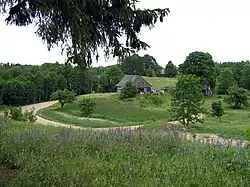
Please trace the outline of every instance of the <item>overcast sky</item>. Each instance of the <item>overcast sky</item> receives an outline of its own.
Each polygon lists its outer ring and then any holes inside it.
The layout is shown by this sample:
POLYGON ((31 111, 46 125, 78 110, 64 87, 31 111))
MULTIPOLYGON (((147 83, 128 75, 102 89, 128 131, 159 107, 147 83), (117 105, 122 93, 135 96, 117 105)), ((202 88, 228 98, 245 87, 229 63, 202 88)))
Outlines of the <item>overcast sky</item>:
MULTIPOLYGON (((170 59, 177 65, 183 62, 189 53, 197 50, 200 51, 209 52, 213 57, 215 61, 233 61, 250 60, 250 28, 249 24, 250 20, 250 13, 249 9, 250 5, 250 0, 160 0, 140 0, 139 8, 170 8, 171 13, 165 18, 163 23, 159 23, 151 30, 147 30, 143 29, 140 38, 151 46, 147 51, 140 51, 139 55, 149 54, 155 57, 157 61, 161 66, 165 66, 170 59)), ((39 65, 45 62, 54 62, 58 61, 63 63, 66 56, 61 56, 60 49, 54 49, 48 53, 46 45, 42 43, 41 39, 36 37, 34 33, 35 29, 34 26, 23 27, 7 26, 4 21, 4 17, 0 17, 0 62, 11 62, 15 63, 39 65)), ((105 63, 104 58, 100 58, 98 64, 93 64, 93 66, 103 65, 104 66, 117 63, 115 59, 111 59, 105 63)))

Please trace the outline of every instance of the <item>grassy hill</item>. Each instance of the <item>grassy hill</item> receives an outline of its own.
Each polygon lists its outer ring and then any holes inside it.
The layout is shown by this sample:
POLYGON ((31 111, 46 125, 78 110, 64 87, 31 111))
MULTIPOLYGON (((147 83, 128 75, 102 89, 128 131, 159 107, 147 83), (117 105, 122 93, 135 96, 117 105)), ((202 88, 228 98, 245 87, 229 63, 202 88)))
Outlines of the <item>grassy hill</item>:
POLYGON ((118 95, 113 93, 112 94, 106 93, 108 94, 94 94, 82 96, 78 97, 74 103, 66 104, 65 108, 60 108, 59 104, 45 109, 40 111, 39 114, 43 117, 52 120, 60 122, 74 124, 82 126, 98 127, 125 126, 142 125, 146 125, 158 122, 165 123, 166 124, 169 119, 169 115, 167 111, 170 105, 169 95, 158 96, 162 101, 165 104, 160 106, 149 105, 149 107, 144 107, 140 105, 147 103, 140 94, 137 98, 129 100, 123 101, 118 99, 118 95), (105 119, 105 121, 101 120, 97 121, 88 121, 82 118, 83 117, 80 111, 79 107, 79 103, 83 97, 91 97, 96 104, 93 114, 90 116, 93 118, 105 119))
MULTIPOLYGON (((86 127, 104 127, 125 126, 144 125, 147 127, 151 127, 159 129, 167 127, 167 123, 171 120, 170 108, 171 102, 169 94, 159 95, 153 98, 162 101, 161 105, 158 106, 153 103, 153 100, 147 99, 142 95, 140 95, 136 98, 123 101, 118 99, 118 95, 113 93, 114 94, 92 94, 78 97, 78 99, 74 103, 66 104, 64 108, 60 108, 59 104, 53 106, 42 110, 38 113, 44 118, 63 123, 86 127), (90 118, 96 118, 99 120, 89 120, 83 117, 80 111, 79 103, 83 97, 91 97, 96 104, 94 111, 90 118)), ((204 133, 214 133, 228 138, 245 139, 250 140, 250 125, 249 121, 250 115, 249 116, 250 108, 244 108, 240 110, 234 110, 225 105, 224 104, 225 113, 221 120, 211 116, 211 105, 213 101, 216 101, 222 98, 215 96, 211 97, 206 97, 204 105, 207 111, 206 119, 204 123, 195 123, 191 128, 193 132, 204 133)))
POLYGON ((157 77, 142 77, 151 84, 153 89, 160 89, 166 86, 173 87, 174 87, 177 81, 177 79, 175 78, 158 77, 157 77))

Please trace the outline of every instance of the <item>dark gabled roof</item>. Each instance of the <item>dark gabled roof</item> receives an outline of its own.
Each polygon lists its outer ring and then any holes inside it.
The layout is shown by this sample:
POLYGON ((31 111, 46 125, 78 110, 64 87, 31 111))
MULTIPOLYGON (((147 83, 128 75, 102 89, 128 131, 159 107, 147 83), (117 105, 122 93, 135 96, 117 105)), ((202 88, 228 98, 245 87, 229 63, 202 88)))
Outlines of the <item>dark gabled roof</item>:
POLYGON ((142 77, 138 75, 125 75, 121 81, 115 86, 118 87, 124 87, 127 82, 130 81, 138 86, 138 82, 142 82, 142 87, 151 87, 153 86, 149 83, 142 77))

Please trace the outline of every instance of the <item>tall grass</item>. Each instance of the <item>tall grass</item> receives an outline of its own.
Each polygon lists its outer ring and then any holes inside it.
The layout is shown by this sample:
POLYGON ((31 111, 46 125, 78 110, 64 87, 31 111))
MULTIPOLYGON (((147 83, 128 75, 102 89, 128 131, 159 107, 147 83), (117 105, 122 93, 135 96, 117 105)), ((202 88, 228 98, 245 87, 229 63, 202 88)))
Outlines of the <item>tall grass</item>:
POLYGON ((0 130, 1 134, 0 139, 1 146, 0 153, 0 160, 1 164, 0 175, 0 185, 17 186, 129 186, 248 186, 250 182, 249 162, 250 152, 239 148, 234 149, 232 148, 228 149, 220 146, 216 146, 185 142, 175 136, 169 134, 168 136, 156 133, 140 130, 133 132, 129 131, 111 132, 77 131, 66 129, 54 128, 47 126, 30 125, 18 122, 8 121, 8 125, 1 126, 0 130))

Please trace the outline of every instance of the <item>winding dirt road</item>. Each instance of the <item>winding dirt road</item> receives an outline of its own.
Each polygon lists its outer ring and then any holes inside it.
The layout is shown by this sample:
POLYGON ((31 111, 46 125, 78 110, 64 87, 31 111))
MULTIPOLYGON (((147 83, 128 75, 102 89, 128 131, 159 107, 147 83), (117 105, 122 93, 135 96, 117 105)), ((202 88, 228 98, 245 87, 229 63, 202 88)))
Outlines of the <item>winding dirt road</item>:
MULTIPOLYGON (((62 123, 53 121, 46 119, 43 118, 38 115, 36 115, 37 119, 36 123, 46 125, 51 125, 57 127, 62 127, 78 129, 92 129, 91 127, 88 128, 84 127, 83 127, 67 124, 62 123)), ((35 113, 36 113, 40 110, 48 107, 57 103, 57 101, 47 101, 49 102, 45 102, 34 104, 29 105, 25 106, 22 107, 23 112, 27 110, 27 111, 31 111, 33 108, 35 113)), ((93 129, 98 130, 115 130, 119 129, 122 130, 126 129, 130 130, 134 130, 143 126, 127 126, 125 127, 117 127, 99 128, 93 128, 93 129)), ((98 119, 92 118, 87 118, 86 119, 92 120, 96 120, 98 119)))
MULTIPOLYGON (((198 141, 203 143, 216 144, 220 144, 222 145, 231 147, 232 146, 243 147, 247 147, 250 143, 249 141, 242 140, 238 140, 222 138, 215 134, 206 134, 179 132, 177 136, 182 137, 187 140, 194 141, 198 141)), ((131 130, 135 130, 143 126, 134 126, 118 127, 98 128, 90 128, 81 127, 73 125, 61 123, 45 119, 37 115, 37 119, 36 123, 46 125, 51 125, 57 127, 62 127, 78 129, 83 129, 104 130, 131 130)), ((50 106, 57 103, 57 101, 48 101, 50 102, 46 102, 29 105, 22 107, 23 111, 27 110, 29 111, 33 109, 35 113, 42 109, 50 106)), ((168 125, 172 125, 177 124, 180 122, 169 122, 168 125)), ((97 119, 92 118, 93 120, 97 120, 97 119)), ((200 117, 204 117, 203 115, 200 117)), ((91 117, 90 120, 92 120, 92 119, 91 117)))

